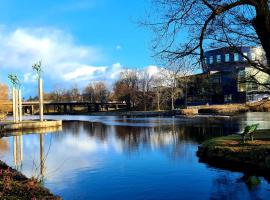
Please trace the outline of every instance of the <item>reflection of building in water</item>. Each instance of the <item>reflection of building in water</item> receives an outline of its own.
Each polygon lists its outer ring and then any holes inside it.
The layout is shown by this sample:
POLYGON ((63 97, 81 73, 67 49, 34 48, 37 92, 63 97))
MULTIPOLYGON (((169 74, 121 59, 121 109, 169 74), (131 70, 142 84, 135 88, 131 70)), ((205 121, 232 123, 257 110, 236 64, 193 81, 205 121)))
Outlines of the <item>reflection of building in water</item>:
POLYGON ((14 136, 13 139, 13 148, 14 162, 15 168, 18 169, 22 167, 23 155, 23 139, 22 135, 18 136, 14 136))

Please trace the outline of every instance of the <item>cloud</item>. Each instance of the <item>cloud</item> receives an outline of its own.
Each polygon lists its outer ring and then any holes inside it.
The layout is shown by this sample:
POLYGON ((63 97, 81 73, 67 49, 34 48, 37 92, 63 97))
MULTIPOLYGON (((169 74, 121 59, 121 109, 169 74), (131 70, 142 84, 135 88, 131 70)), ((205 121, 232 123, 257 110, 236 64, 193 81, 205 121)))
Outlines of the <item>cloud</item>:
MULTIPOLYGON (((113 81, 117 80, 124 68, 119 62, 109 65, 103 65, 102 63, 106 57, 105 54, 101 48, 94 46, 78 45, 74 40, 72 35, 59 29, 49 27, 33 28, 18 28, 11 30, 0 24, 0 62, 1 78, 7 76, 8 73, 15 72, 18 74, 23 84, 24 91, 23 92, 25 97, 34 96, 36 92, 37 84, 36 80, 37 78, 32 69, 32 65, 38 61, 42 60, 43 75, 45 91, 49 93, 57 84, 66 89, 73 85, 78 85, 81 89, 91 82, 104 81, 111 89, 113 81)), ((144 67, 151 76, 159 73, 158 66, 150 66, 144 67)), ((117 44, 116 49, 121 50, 121 46, 117 44)), ((132 71, 133 67, 130 68, 132 71)))
POLYGON ((16 72, 20 76, 23 83, 27 84, 33 83, 36 77, 33 73, 31 65, 42 58, 43 76, 47 83, 51 85, 55 84, 62 83, 67 87, 71 84, 70 81, 75 81, 79 85, 83 85, 87 84, 87 81, 98 81, 100 80, 112 83, 118 76, 122 67, 119 63, 113 64, 110 66, 103 66, 95 63, 101 63, 104 59, 105 56, 103 50, 95 46, 91 46, 79 45, 75 43, 73 37, 69 34, 61 30, 53 28, 19 28, 12 30, 7 30, 4 26, 0 26, 0 68, 1 72, 7 74, 11 72, 16 72))
POLYGON ((69 73, 67 73, 63 75, 64 79, 68 81, 73 80, 87 80, 89 76, 90 77, 96 76, 98 74, 102 74, 106 71, 107 67, 103 67, 85 66, 78 66, 75 70, 69 73))

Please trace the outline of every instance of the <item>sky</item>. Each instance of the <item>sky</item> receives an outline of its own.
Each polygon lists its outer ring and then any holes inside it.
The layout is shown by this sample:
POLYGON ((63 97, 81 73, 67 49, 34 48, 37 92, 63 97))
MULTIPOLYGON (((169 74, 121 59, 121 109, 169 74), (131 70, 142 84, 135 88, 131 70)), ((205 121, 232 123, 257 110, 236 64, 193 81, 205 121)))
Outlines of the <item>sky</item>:
POLYGON ((100 81, 105 81, 110 88, 123 69, 130 68, 156 70, 155 62, 152 56, 151 47, 151 43, 152 33, 145 28, 139 26, 138 21, 144 17, 146 12, 149 7, 149 0, 143 0, 130 1, 124 0, 45 0, 41 1, 33 0, 0 0, 0 82, 9 84, 7 77, 9 73, 17 73, 21 81, 24 97, 35 96, 37 92, 37 80, 31 66, 37 61, 42 60, 43 75, 45 92, 49 92, 56 88, 69 88, 75 86, 82 88, 89 83, 100 81))

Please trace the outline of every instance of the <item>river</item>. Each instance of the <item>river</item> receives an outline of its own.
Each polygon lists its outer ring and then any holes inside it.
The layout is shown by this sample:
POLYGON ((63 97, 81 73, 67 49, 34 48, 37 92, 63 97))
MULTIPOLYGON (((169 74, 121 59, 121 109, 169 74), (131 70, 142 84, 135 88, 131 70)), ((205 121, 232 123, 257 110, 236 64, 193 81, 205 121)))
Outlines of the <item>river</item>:
POLYGON ((219 117, 203 116, 199 118, 167 117, 135 118, 96 116, 46 116, 47 119, 60 119, 64 120, 62 129, 45 129, 19 136, 11 136, 0 139, 0 159, 29 177, 34 176, 43 180, 45 187, 49 188, 53 193, 61 196, 65 199, 115 199, 119 200, 136 199, 195 199, 270 199, 270 183, 260 176, 261 184, 251 189, 242 180, 243 174, 239 172, 233 172, 212 167, 204 163, 200 163, 196 153, 199 144, 207 139, 218 136, 241 132, 247 124, 260 123, 260 129, 270 129, 270 113, 248 113, 233 117, 219 117))

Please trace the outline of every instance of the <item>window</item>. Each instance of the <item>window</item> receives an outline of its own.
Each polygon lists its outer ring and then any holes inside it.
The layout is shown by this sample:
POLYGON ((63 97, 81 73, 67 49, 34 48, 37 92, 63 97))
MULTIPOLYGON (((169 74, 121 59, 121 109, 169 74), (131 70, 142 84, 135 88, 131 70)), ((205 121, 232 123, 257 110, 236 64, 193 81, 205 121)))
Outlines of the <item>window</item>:
POLYGON ((231 102, 232 100, 232 94, 228 94, 230 95, 225 95, 224 98, 225 102, 231 102))
POLYGON ((229 62, 230 60, 230 54, 225 54, 225 62, 229 62))
POLYGON ((251 60, 254 61, 255 59, 255 54, 253 53, 251 53, 251 60))
POLYGON ((204 58, 204 61, 206 65, 207 63, 207 58, 204 58))
POLYGON ((220 63, 221 61, 221 55, 217 55, 216 58, 217 63, 220 63))
POLYGON ((213 56, 210 56, 209 59, 209 64, 213 64, 213 56))
POLYGON ((234 61, 237 62, 239 61, 239 54, 238 53, 234 53, 234 61))
POLYGON ((244 57, 248 57, 248 53, 246 52, 244 52, 243 55, 243 61, 247 61, 247 58, 244 57))

